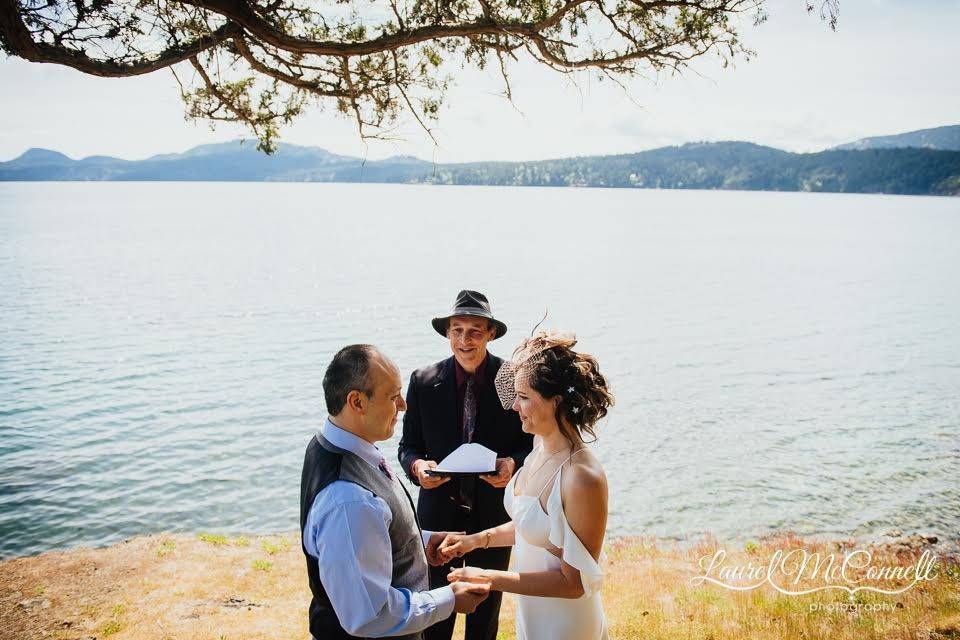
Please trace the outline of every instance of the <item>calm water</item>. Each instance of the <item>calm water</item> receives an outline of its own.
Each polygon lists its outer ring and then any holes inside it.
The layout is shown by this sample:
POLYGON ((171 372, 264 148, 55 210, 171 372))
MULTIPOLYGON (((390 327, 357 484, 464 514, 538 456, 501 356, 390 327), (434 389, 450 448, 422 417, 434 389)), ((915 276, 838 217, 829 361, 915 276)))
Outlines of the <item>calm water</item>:
MULTIPOLYGON (((486 291, 511 331, 491 349, 504 356, 549 308, 547 325, 574 329, 612 381, 618 402, 595 443, 611 486, 610 535, 645 534, 679 538, 708 530, 722 536, 754 535, 782 527, 805 533, 872 534, 893 527, 960 537, 960 200, 885 196, 295 184, 0 184, 0 558, 78 545, 99 545, 148 531, 295 531, 302 449, 324 416, 321 377, 332 352, 348 342, 373 341, 393 356, 404 374, 449 354, 428 319, 447 308, 460 287, 486 291)), ((396 439, 384 446, 396 467, 396 439)))

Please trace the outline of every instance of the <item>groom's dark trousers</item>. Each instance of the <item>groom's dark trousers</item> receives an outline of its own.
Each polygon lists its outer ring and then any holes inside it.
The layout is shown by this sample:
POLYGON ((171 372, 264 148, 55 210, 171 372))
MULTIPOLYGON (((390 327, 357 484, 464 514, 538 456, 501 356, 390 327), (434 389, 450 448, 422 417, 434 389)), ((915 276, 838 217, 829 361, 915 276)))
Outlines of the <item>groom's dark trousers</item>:
MULTIPOLYGON (((418 459, 440 461, 466 441, 463 430, 464 374, 453 356, 445 360, 413 372, 408 387, 402 437, 399 447, 399 460, 404 471, 414 484, 419 484, 412 472, 412 465, 418 459)), ((505 523, 510 520, 503 507, 504 489, 495 488, 481 478, 455 478, 433 489, 420 489, 417 509, 422 528, 434 531, 462 531, 473 533, 505 523)), ((476 423, 472 440, 496 452, 498 458, 512 457, 519 470, 532 448, 532 436, 523 432, 518 414, 502 407, 494 386, 494 378, 503 361, 489 353, 478 369, 474 383, 477 405, 476 423)), ((465 565, 505 571, 509 566, 510 547, 477 550, 444 567, 430 567, 430 588, 448 585, 446 575, 452 567, 465 565)), ((492 592, 473 614, 466 615, 466 640, 496 640, 501 592, 492 592)), ((449 640, 452 635, 456 614, 424 631, 425 640, 449 640)))

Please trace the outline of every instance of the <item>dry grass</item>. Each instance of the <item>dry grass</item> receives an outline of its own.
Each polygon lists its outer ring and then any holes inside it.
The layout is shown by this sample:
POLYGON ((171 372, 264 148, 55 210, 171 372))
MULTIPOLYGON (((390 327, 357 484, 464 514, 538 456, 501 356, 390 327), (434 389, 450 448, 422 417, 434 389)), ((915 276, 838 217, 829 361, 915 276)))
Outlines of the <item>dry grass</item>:
MULTIPOLYGON (((109 638, 113 640, 304 640, 308 637, 305 612, 309 594, 297 535, 231 538, 204 534, 200 536, 168 535, 141 537, 103 549, 80 549, 0 562, 0 640, 109 638)), ((619 539, 608 544, 607 578, 602 592, 612 638, 735 640, 763 639, 804 640, 814 638, 907 640, 960 638, 960 572, 953 564, 936 579, 897 596, 857 594, 857 602, 892 602, 895 610, 861 613, 810 611, 810 604, 846 602, 846 595, 828 591, 806 596, 785 596, 765 587, 751 592, 734 592, 712 586, 690 587, 698 557, 718 544, 712 540, 686 550, 659 544, 650 539, 619 539)), ((771 549, 800 544, 810 550, 835 550, 831 544, 783 536, 763 540, 738 555, 760 557, 771 549)), ((501 615, 501 638, 513 638, 514 599, 507 595, 501 615)), ((886 560, 909 564, 918 551, 889 549, 886 560)))
MULTIPOLYGON (((785 533, 736 550, 710 539, 688 549, 664 547, 649 539, 620 539, 607 547, 610 580, 605 584, 603 596, 612 638, 742 640, 796 640, 827 637, 832 640, 960 638, 960 573, 954 563, 934 581, 918 585, 896 597, 861 591, 854 595, 854 603, 888 603, 893 611, 810 611, 813 604, 843 604, 851 602, 847 593, 833 590, 801 596, 783 595, 768 585, 752 591, 736 592, 712 585, 690 586, 690 579, 699 574, 697 560, 722 546, 734 560, 765 560, 776 549, 802 548, 823 553, 838 552, 837 543, 800 539, 785 533)), ((877 550, 875 564, 912 565, 922 549, 903 550, 893 547, 877 550)))
POLYGON ((141 537, 103 549, 80 549, 0 562, 0 639, 19 640, 48 638, 85 640, 91 637, 124 640, 202 639, 206 640, 259 638, 304 640, 307 636, 304 614, 307 591, 302 555, 296 535, 242 538, 203 534, 199 536, 169 535, 141 537))

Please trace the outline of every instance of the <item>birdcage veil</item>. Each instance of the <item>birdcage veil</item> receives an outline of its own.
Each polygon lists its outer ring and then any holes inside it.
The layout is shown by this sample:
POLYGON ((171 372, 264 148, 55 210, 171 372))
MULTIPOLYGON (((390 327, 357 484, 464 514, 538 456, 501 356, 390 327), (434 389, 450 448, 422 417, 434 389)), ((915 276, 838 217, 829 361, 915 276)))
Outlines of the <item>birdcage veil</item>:
POLYGON ((550 330, 540 331, 527 338, 514 350, 512 358, 502 364, 495 377, 494 383, 499 398, 504 408, 508 409, 512 407, 516 398, 516 386, 529 378, 532 372, 542 361, 544 352, 551 348, 561 346, 571 348, 577 343, 575 332, 564 330, 550 330))

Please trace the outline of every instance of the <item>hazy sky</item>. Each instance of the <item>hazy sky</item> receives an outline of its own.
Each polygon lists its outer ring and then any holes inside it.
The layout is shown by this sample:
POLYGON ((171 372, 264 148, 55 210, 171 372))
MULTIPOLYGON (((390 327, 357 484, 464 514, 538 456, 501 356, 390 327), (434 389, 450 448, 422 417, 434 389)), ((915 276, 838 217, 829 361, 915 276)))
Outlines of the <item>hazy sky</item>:
MULTIPOLYGON (((724 71, 713 59, 700 61, 683 77, 630 81, 629 96, 610 82, 598 83, 587 74, 568 78, 527 61, 514 65, 511 76, 516 109, 501 96, 502 82, 493 71, 462 73, 449 95, 437 132, 439 148, 411 123, 404 127, 406 142, 363 144, 351 122, 328 109, 311 111, 281 133, 284 142, 325 147, 332 152, 373 158, 405 153, 442 162, 477 160, 514 160, 629 152, 697 140, 746 140, 795 151, 818 150, 857 138, 960 123, 960 38, 955 37, 960 18, 960 0, 841 0, 838 32, 833 32, 814 14, 805 13, 802 0, 775 0, 768 4, 769 20, 761 26, 744 28, 744 40, 759 54, 752 61, 724 71)), ((55 149, 75 158, 101 154, 133 159, 248 136, 240 126, 186 122, 177 87, 169 71, 128 79, 97 79, 64 67, 0 59, 0 119, 0 160, 10 160, 32 146, 55 149)))

